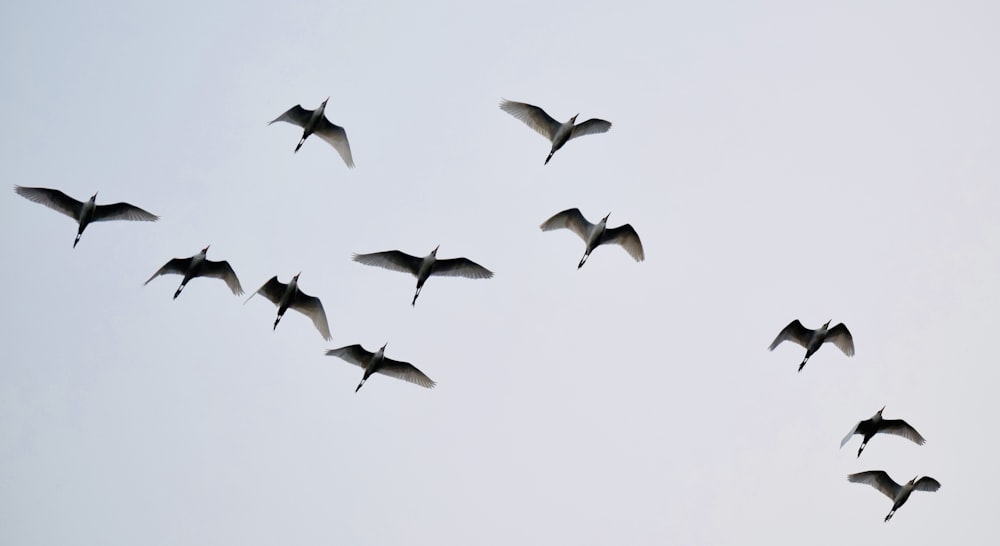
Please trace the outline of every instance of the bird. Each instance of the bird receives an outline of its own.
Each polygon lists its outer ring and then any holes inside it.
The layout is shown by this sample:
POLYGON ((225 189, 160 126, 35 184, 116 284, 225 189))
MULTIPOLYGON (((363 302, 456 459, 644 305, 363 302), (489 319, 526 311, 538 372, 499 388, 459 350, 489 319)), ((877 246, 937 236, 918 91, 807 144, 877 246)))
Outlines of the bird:
POLYGON ((942 485, 933 478, 926 476, 919 478, 915 477, 904 485, 900 485, 894 482, 885 471, 877 470, 872 470, 848 475, 847 480, 853 483, 861 483, 870 485, 893 500, 893 507, 883 521, 888 522, 893 516, 895 511, 903 505, 914 490, 933 492, 938 490, 942 485))
POLYGON ((15 185, 15 192, 28 200, 44 205, 76 220, 80 226, 72 247, 76 247, 86 227, 92 222, 118 220, 143 221, 157 221, 159 217, 131 204, 123 202, 104 205, 96 205, 97 192, 85 203, 79 201, 58 190, 38 187, 26 187, 15 185))
POLYGON ((574 125, 579 114, 572 116, 568 121, 561 123, 555 120, 539 107, 525 103, 502 99, 499 106, 504 111, 523 122, 550 141, 552 145, 544 164, 547 164, 555 152, 565 145, 570 140, 582 136, 591 134, 604 133, 610 130, 612 124, 605 120, 593 118, 576 125, 574 125))
POLYGON ((807 329, 796 319, 784 328, 778 335, 769 347, 772 352, 783 341, 791 341, 806 348, 806 355, 799 366, 798 371, 802 369, 810 357, 826 342, 831 342, 839 348, 848 356, 854 356, 855 350, 852 336, 843 322, 831 328, 827 329, 831 321, 827 321, 823 326, 816 330, 807 329))
POLYGON ((582 267, 587 260, 591 252, 598 246, 611 243, 619 245, 623 248, 638 262, 644 261, 644 252, 639 236, 629 223, 615 228, 607 228, 606 225, 610 212, 595 225, 590 223, 577 208, 571 208, 558 213, 539 225, 542 231, 549 231, 564 228, 573 231, 586 243, 585 252, 578 265, 578 269, 582 267))
POLYGON ((200 253, 188 258, 176 258, 169 261, 153 274, 143 285, 146 285, 158 276, 169 274, 176 274, 183 275, 183 280, 175 292, 173 298, 176 299, 191 279, 200 276, 216 278, 224 280, 231 291, 238 296, 244 293, 243 289, 233 269, 227 261, 211 261, 206 258, 210 245, 202 249, 200 253))
POLYGON ((919 445, 923 445, 926 441, 915 429, 903 420, 889 419, 883 419, 882 416, 885 406, 869 419, 858 422, 841 441, 841 448, 856 434, 864 436, 857 454, 858 458, 869 440, 877 433, 887 433, 903 437, 910 440, 919 445))
POLYGON ((329 96, 316 110, 306 110, 300 105, 296 105, 267 124, 270 125, 279 121, 287 122, 302 128, 303 134, 294 151, 295 153, 300 149, 307 137, 314 133, 329 144, 339 153, 346 165, 350 168, 354 168, 354 164, 349 143, 346 132, 343 128, 332 123, 325 117, 324 112, 329 96))
POLYGON ((464 257, 449 259, 437 259, 436 255, 440 246, 439 244, 430 254, 422 258, 412 256, 398 250, 394 250, 365 254, 353 253, 353 260, 366 265, 412 274, 417 278, 416 291, 410 306, 415 306, 415 302, 428 278, 433 275, 441 276, 462 277, 473 279, 488 279, 494 276, 493 272, 478 264, 464 257))
POLYGON ((366 350, 359 344, 350 345, 326 351, 326 355, 335 356, 364 369, 363 378, 354 391, 358 392, 368 378, 374 373, 379 373, 419 385, 426 388, 434 388, 436 383, 411 364, 386 358, 384 354, 387 342, 375 353, 366 350))
POLYGON ((257 294, 261 294, 278 307, 278 313, 273 328, 274 330, 288 308, 291 308, 309 317, 315 326, 326 340, 330 340, 331 336, 326 315, 320 300, 301 291, 297 285, 301 272, 294 276, 288 284, 281 283, 275 275, 245 301, 244 305, 257 294))

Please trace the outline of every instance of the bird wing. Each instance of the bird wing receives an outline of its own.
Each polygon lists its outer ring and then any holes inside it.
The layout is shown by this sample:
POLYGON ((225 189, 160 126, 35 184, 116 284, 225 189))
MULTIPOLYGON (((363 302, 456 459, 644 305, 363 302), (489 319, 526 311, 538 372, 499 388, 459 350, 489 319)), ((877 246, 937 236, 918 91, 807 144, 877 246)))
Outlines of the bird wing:
POLYGON ((332 123, 324 117, 319 120, 314 133, 333 147, 339 153, 346 165, 350 168, 354 168, 354 164, 349 142, 347 138, 346 132, 343 128, 332 123))
POLYGON ((296 105, 275 119, 268 123, 269 125, 279 121, 287 122, 304 128, 305 126, 311 118, 313 111, 302 108, 301 105, 296 105))
POLYGON ((840 446, 841 448, 848 443, 851 439, 857 432, 858 428, 861 424, 861 422, 859 422, 851 428, 849 432, 842 440, 840 446))
POLYGON ((28 200, 41 204, 66 215, 76 220, 79 216, 83 203, 72 198, 58 190, 46 188, 34 187, 25 187, 15 185, 15 192, 28 200))
POLYGON ((926 441, 915 429, 903 420, 883 420, 878 432, 887 433, 903 437, 919 445, 923 445, 926 441))
POLYGON ((806 348, 813 331, 804 327, 797 318, 784 328, 778 335, 769 347, 769 350, 774 350, 782 341, 791 341, 806 348))
POLYGON ((145 285, 152 281, 156 277, 166 274, 185 274, 189 267, 193 259, 190 257, 188 258, 176 258, 169 261, 153 274, 144 284, 145 285))
POLYGON ((339 357, 349 363, 353 364, 362 368, 366 367, 368 362, 374 354, 366 350, 359 344, 346 346, 326 351, 326 355, 339 357))
POLYGON ((256 291, 248 297, 245 303, 249 301, 255 294, 260 294, 277 306, 280 302, 282 297, 287 287, 287 285, 278 281, 277 276, 274 276, 256 291))
POLYGON ((604 133, 610 130, 612 124, 606 120, 596 119, 590 119, 573 127, 569 138, 572 139, 582 136, 592 134, 604 133))
POLYGON ((829 330, 824 342, 831 342, 840 349, 848 356, 853 356, 855 352, 852 336, 844 324, 840 323, 829 330))
POLYGON ((98 205, 95 207, 94 216, 92 221, 107 221, 118 220, 141 221, 157 221, 159 217, 131 204, 123 202, 104 205, 98 205))
POLYGON ((594 225, 587 221, 578 208, 573 208, 562 211, 553 216, 540 225, 541 231, 547 231, 564 228, 569 229, 575 233, 586 242, 589 232, 593 229, 594 225))
POLYGON ((514 117, 520 120, 550 141, 552 141, 561 124, 550 116, 543 110, 539 107, 524 103, 503 99, 500 104, 500 108, 514 117))
POLYGON ((902 486, 893 481, 886 472, 879 470, 872 470, 848 475, 847 480, 853 483, 860 483, 870 485, 891 499, 895 499, 902 486))
POLYGON ((622 247, 637 261, 644 261, 644 254, 641 242, 637 233, 631 225, 626 224, 621 226, 605 230, 602 236, 602 243, 613 243, 622 247))
POLYGON ((399 379, 428 388, 434 388, 436 383, 414 366, 409 363, 394 360, 387 358, 383 358, 381 365, 376 372, 398 379, 399 379))
POLYGON ((201 275, 224 280, 231 291, 236 295, 242 295, 244 292, 236 274, 227 261, 211 261, 206 259, 201 267, 201 275))
POLYGON ((410 273, 415 276, 417 275, 423 260, 396 250, 365 254, 353 254, 353 260, 362 264, 379 267, 395 271, 410 273))
POLYGON ((312 319, 314 325, 320 332, 327 341, 332 338, 324 309, 319 299, 308 295, 298 290, 293 300, 289 306, 312 319))
POLYGON ((478 264, 465 258, 449 259, 437 260, 434 264, 433 274, 442 276, 463 277, 473 279, 485 279, 492 278, 494 274, 489 270, 478 264))
POLYGON ((932 492, 936 491, 942 486, 939 482, 933 478, 925 476, 915 482, 914 487, 915 490, 925 491, 932 492))

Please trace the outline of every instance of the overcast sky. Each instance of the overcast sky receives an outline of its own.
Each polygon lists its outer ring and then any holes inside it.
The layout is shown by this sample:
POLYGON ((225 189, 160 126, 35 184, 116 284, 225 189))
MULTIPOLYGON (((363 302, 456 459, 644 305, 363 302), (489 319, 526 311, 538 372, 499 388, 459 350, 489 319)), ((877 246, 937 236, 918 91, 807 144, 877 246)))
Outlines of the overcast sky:
POLYGON ((685 544, 988 544, 995 539, 999 367, 995 350, 1000 304, 1000 73, 996 2, 807 2, 791 1, 620 4, 611 2, 326 2, 6 3, 0 10, 0 179, 9 187, 0 199, 0 281, 7 287, 0 347, 0 543, 16 545, 336 544, 340 545, 685 544), (301 270, 300 286, 324 304, 334 339, 325 343, 307 317, 290 311, 273 332, 274 306, 259 296, 245 304, 217 280, 196 279, 173 301, 180 276, 145 280, 170 258, 191 256, 210 243, 209 259, 230 261, 248 294, 275 274, 284 282, 301 270), (162 217, 158 223, 109 222, 90 225, 75 250, 73 221, 14 194, 13 185, 55 187, 82 201, 98 191, 98 203, 127 201, 162 217), (431 277, 413 308, 413 277, 351 262, 351 253, 396 249, 422 257, 438 245, 440 258, 464 256, 496 272, 490 281, 431 277), (631 223, 643 240, 647 260, 638 264, 618 247, 600 247, 578 271, 584 243, 569 231, 540 232, 539 223, 572 206, 595 222, 610 212, 609 226, 631 223), (572 140, 543 167, 550 144, 497 106, 501 98, 537 104, 557 119, 599 117, 615 124, 609 133, 572 140), (356 342, 373 351, 388 341, 387 356, 413 363, 439 384, 433 391, 377 374, 355 395, 362 371, 323 352, 356 342), (269 122, 296 103, 312 110, 329 96, 327 117, 347 130, 357 168, 350 171, 328 144, 313 136, 293 155, 301 129, 269 122), (797 373, 804 349, 789 343, 767 352, 776 334, 796 317, 807 327, 844 322, 855 336, 854 358, 826 345, 797 373), (899 483, 926 474, 943 483, 937 493, 916 492, 888 524, 889 498, 845 478, 847 473, 883 468, 899 483), (923 447, 893 436, 875 437, 858 460, 858 439, 838 450, 843 434, 886 404, 885 417, 905 419, 928 439, 923 447))

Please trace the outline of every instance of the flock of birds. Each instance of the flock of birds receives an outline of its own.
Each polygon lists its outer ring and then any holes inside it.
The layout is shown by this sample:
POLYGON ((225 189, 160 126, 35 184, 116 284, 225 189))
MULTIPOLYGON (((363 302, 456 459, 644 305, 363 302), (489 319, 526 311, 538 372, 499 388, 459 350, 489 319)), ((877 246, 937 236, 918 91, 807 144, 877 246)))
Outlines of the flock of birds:
MULTIPOLYGON (((464 257, 445 259, 436 258, 439 246, 422 258, 397 250, 353 255, 353 260, 362 264, 410 274, 416 278, 416 289, 411 303, 414 307, 426 281, 433 275, 486 280, 494 276, 492 271, 464 257)), ((77 222, 78 228, 73 247, 77 246, 86 227, 93 222, 117 220, 156 221, 158 216, 129 203, 98 205, 96 192, 87 202, 79 201, 56 189, 14 186, 18 195, 64 214, 77 222)), ((542 231, 568 229, 584 240, 585 246, 578 268, 583 266, 594 249, 605 244, 618 244, 638 263, 646 258, 639 236, 630 224, 607 228, 609 213, 594 225, 575 207, 555 214, 540 225, 542 231)), ((526 103, 502 100, 499 108, 520 120, 550 141, 551 147, 544 164, 569 141, 580 136, 608 132, 612 123, 601 119, 590 119, 576 125, 577 114, 565 122, 556 121, 541 108, 526 103)), ((275 275, 253 293, 245 303, 259 293, 278 307, 273 330, 289 308, 310 318, 325 340, 333 339, 321 300, 302 292, 298 283, 301 272, 284 284, 275 275)), ((326 355, 337 357, 364 370, 357 393, 372 374, 377 373, 429 388, 437 384, 411 363, 391 359, 385 356, 386 343, 374 353, 354 344, 326 351, 326 355)), ((303 132, 294 152, 298 151, 309 136, 316 134, 335 149, 348 167, 353 169, 354 163, 346 131, 328 120, 325 115, 328 97, 314 111, 296 105, 269 123, 282 121, 301 127, 303 132)), ((223 280, 235 296, 245 293, 235 272, 228 262, 208 260, 206 247, 192 257, 171 259, 154 273, 144 284, 166 274, 181 275, 182 279, 172 298, 177 298, 192 278, 205 277, 223 280)), ((825 343, 831 342, 849 356, 854 354, 853 338, 844 323, 829 327, 830 320, 815 331, 807 328, 795 319, 780 332, 768 349, 773 350, 785 340, 805 347, 806 353, 798 368, 800 372, 812 355, 825 343)), ((848 475, 848 481, 871 485, 894 501, 886 522, 914 491, 936 491, 941 484, 931 477, 915 478, 903 485, 896 483, 885 471, 874 470, 848 475)), ((858 452, 858 458, 870 439, 878 433, 898 435, 922 445, 925 439, 905 421, 882 418, 883 407, 874 416, 855 425, 841 443, 842 448, 855 434, 864 437, 858 452)))

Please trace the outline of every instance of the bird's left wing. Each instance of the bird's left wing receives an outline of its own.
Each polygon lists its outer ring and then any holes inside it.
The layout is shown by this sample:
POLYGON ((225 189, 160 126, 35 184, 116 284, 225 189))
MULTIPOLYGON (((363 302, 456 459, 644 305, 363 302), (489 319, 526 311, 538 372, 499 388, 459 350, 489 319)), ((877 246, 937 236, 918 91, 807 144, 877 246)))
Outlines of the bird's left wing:
POLYGON ((235 295, 242 295, 244 291, 235 272, 227 261, 215 261, 205 260, 202 266, 202 275, 223 280, 235 295))
POLYGON ((93 221, 107 221, 118 220, 141 221, 157 221, 159 217, 131 204, 123 202, 104 205, 97 205, 94 214, 93 221))
POLYGON ((388 358, 384 358, 381 367, 376 371, 385 375, 419 385, 426 388, 434 388, 436 383, 414 366, 406 362, 397 361, 388 358))
POLYGON ((854 356, 855 350, 852 336, 845 325, 843 323, 839 323, 828 331, 825 342, 831 342, 840 349, 848 356, 854 356))
POLYGON ((350 168, 354 168, 354 164, 349 142, 347 138, 346 132, 343 128, 332 123, 323 116, 319 121, 314 133, 334 148, 342 158, 346 165, 350 168))
POLYGON ((942 486, 939 482, 933 478, 925 476, 915 482, 914 487, 915 490, 925 491, 932 492, 936 491, 942 486))
POLYGON ((320 300, 316 297, 310 296, 299 290, 290 306, 300 312, 312 319, 314 325, 326 341, 332 338, 326 316, 320 300))
POLYGON ((903 420, 894 420, 883 420, 879 431, 899 436, 910 440, 919 445, 923 445, 926 441, 915 429, 903 420))
POLYGON ((613 243, 622 247, 637 261, 644 261, 644 251, 639 237, 637 233, 631 225, 626 224, 615 228, 606 229, 602 237, 602 242, 607 243, 613 243))
POLYGON ((487 279, 493 277, 493 273, 484 267, 472 261, 465 258, 449 259, 437 260, 434 265, 433 274, 443 276, 463 277, 473 279, 487 279))
POLYGON ((610 130, 612 124, 606 120, 596 119, 590 119, 573 127, 569 138, 572 139, 582 136, 592 134, 604 133, 610 130))

